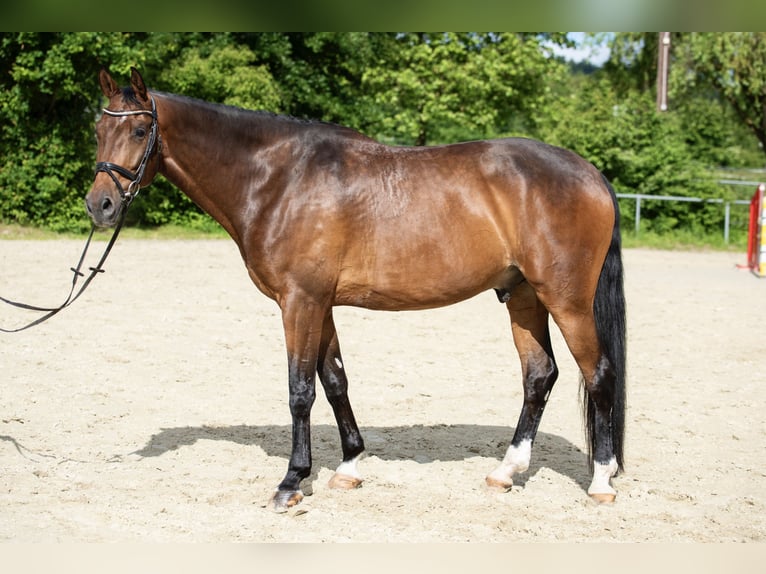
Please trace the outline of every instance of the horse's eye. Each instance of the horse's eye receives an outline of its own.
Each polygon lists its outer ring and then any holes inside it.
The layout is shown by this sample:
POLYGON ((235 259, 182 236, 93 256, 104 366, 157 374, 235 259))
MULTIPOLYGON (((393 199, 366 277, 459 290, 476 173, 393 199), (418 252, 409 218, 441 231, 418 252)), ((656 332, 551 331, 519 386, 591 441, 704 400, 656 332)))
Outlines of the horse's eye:
POLYGON ((134 136, 137 138, 141 139, 145 137, 146 135, 146 129, 143 127, 137 127, 134 132, 134 136))

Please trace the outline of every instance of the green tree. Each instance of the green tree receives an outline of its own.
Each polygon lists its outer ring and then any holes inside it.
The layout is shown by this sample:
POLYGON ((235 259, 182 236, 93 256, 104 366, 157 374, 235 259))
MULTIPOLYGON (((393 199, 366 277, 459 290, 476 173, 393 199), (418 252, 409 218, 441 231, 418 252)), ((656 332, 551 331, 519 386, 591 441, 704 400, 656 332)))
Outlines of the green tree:
POLYGON ((367 97, 374 103, 378 120, 377 129, 372 135, 388 141, 418 145, 450 142, 458 139, 485 138, 519 130, 530 131, 534 128, 537 113, 544 104, 551 84, 563 74, 564 67, 553 58, 547 58, 536 37, 516 34, 445 34, 404 34, 396 38, 397 48, 381 55, 363 77, 367 97))
MULTIPOLYGON (((764 77, 763 36, 756 34, 673 34, 670 111, 661 115, 654 110, 657 33, 614 35, 612 59, 603 69, 582 68, 586 74, 550 55, 547 42, 570 43, 563 34, 430 33, 426 34, 362 33, 268 33, 4 33, 0 40, 0 220, 47 226, 56 229, 85 229, 89 225, 81 200, 92 180, 95 145, 93 127, 104 101, 96 81, 99 68, 106 65, 116 77, 127 80, 130 66, 138 66, 151 88, 248 108, 268 110, 344 124, 389 143, 421 145, 518 134, 536 137, 576 150, 602 169, 621 191, 706 197, 719 194, 705 170, 713 165, 746 166, 763 161, 763 133, 764 77)), ((209 218, 161 176, 131 208, 131 223, 209 225, 209 218)), ((707 228, 718 224, 713 207, 696 204, 668 204, 647 202, 642 219, 655 229, 682 227, 707 228)))
MULTIPOLYGON (((711 166, 738 167, 762 164, 763 143, 759 148, 755 130, 750 127, 763 118, 763 79, 764 49, 757 34, 705 34, 673 33, 670 54, 670 105, 667 117, 682 124, 686 143, 692 147, 694 156, 711 166), (733 95, 750 91, 750 103, 756 103, 748 110, 747 96, 739 98, 733 95)), ((655 32, 632 32, 613 35, 609 60, 603 68, 619 97, 626 97, 632 92, 656 94, 659 34, 655 32)))
POLYGON ((235 35, 238 40, 249 47, 258 57, 258 61, 266 65, 279 85, 284 112, 297 117, 338 123, 364 131, 377 120, 374 111, 365 95, 366 86, 362 82, 364 73, 373 63, 375 59, 389 52, 393 46, 394 34, 357 32, 348 33, 328 32, 296 32, 292 33, 255 33, 235 35))
POLYGON ((168 69, 158 80, 174 92, 213 102, 257 110, 261 109, 277 112, 281 111, 282 99, 278 85, 265 65, 257 63, 257 57, 248 46, 236 44, 228 35, 212 37, 211 41, 186 47, 168 69))
POLYGON ((98 33, 8 33, 0 35, 0 145, 0 220, 42 225, 55 229, 83 229, 89 226, 83 207, 82 197, 93 174, 95 147, 93 124, 99 111, 100 99, 96 79, 99 68, 107 65, 118 71, 149 63, 148 53, 161 60, 161 37, 142 34, 98 33))
POLYGON ((650 92, 654 93, 656 82, 659 35, 655 32, 622 32, 614 35, 610 45, 610 55, 608 60, 604 65, 604 72, 610 79, 619 96, 623 96, 634 91, 645 93, 650 92))
MULTIPOLYGON (((680 115, 657 112, 653 93, 633 90, 621 95, 607 76, 602 75, 580 83, 577 88, 567 92, 560 100, 541 131, 542 137, 551 143, 574 150, 589 160, 609 178, 618 192, 710 198, 719 195, 719 190, 711 179, 706 165, 693 156, 693 149, 687 144, 680 115)), ((721 216, 720 207, 698 203, 654 202, 644 202, 641 218, 646 228, 660 232, 681 228, 703 231, 718 228, 721 216)), ((630 226, 634 216, 633 200, 620 203, 626 229, 630 226)))
MULTIPOLYGON (((163 69, 149 70, 143 75, 153 88, 208 101, 257 110, 262 109, 277 112, 282 111, 283 105, 280 87, 268 69, 248 46, 239 43, 232 34, 189 34, 173 36, 173 47, 163 69)), ((142 201, 133 203, 130 213, 130 223, 153 226, 169 224, 206 228, 216 227, 211 219, 205 214, 186 196, 162 177, 158 176, 152 185, 142 192, 142 201)))
POLYGON ((741 32, 737 33, 692 33, 682 35, 674 47, 674 55, 672 85, 675 97, 685 97, 691 92, 708 92, 712 90, 731 107, 739 121, 757 138, 762 152, 766 153, 766 32, 741 32))

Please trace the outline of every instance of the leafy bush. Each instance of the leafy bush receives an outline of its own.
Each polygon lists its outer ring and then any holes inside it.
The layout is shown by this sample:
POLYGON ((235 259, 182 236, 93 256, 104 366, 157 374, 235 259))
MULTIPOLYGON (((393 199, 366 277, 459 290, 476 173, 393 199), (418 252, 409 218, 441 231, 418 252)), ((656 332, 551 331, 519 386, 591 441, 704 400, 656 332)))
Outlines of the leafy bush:
MULTIPOLYGON (((709 167, 695 157, 693 148, 687 143, 679 116, 669 112, 657 113, 652 95, 632 92, 619 100, 607 78, 584 85, 581 90, 562 100, 554 115, 550 117, 544 130, 544 136, 549 142, 569 148, 583 155, 605 174, 618 192, 708 198, 719 197, 721 190, 711 178, 709 167)), ((702 232, 720 228, 722 213, 720 206, 702 203, 651 201, 642 202, 642 224, 646 229, 661 232, 681 227, 702 232)), ((633 224, 635 215, 635 201, 621 201, 621 211, 624 229, 633 224)))
MULTIPOLYGON (((544 43, 561 35, 510 34, 256 33, 7 33, 0 35, 0 212, 0 222, 28 224, 58 230, 83 231, 90 226, 82 201, 92 181, 96 147, 92 129, 104 102, 96 81, 100 67, 109 67, 116 77, 128 79, 130 66, 138 66, 151 88, 244 107, 262 109, 346 124, 392 144, 429 144, 506 135, 527 135, 572 149, 595 163, 621 192, 709 198, 725 193, 711 177, 712 166, 763 166, 764 155, 746 122, 732 112, 735 93, 723 98, 706 74, 690 75, 690 68, 711 61, 706 52, 721 49, 717 38, 690 34, 686 52, 682 36, 673 41, 680 55, 671 78, 671 112, 656 113, 652 84, 652 36, 627 35, 607 67, 584 74, 549 56, 544 43)), ((212 220, 160 175, 131 207, 129 224, 145 226, 176 225, 208 229, 212 220)), ((642 205, 642 225, 647 231, 719 232, 723 215, 722 206, 700 203, 675 203, 645 200, 642 205)), ((633 225, 634 201, 621 202, 625 229, 633 225)), ((726 47, 742 37, 732 36, 726 47)))

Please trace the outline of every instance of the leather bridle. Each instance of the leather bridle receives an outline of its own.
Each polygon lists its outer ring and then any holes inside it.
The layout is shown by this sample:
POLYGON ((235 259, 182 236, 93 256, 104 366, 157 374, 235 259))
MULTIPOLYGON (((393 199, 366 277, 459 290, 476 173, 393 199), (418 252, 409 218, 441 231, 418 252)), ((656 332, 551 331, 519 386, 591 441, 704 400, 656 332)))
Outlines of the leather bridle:
POLYGON ((158 132, 158 124, 156 108, 154 98, 150 96, 152 108, 151 110, 137 110, 115 111, 104 108, 103 113, 115 117, 120 117, 138 115, 150 115, 152 119, 147 145, 142 158, 135 172, 133 172, 122 166, 109 162, 97 162, 95 173, 104 172, 108 174, 115 184, 120 195, 124 210, 132 201, 139 192, 144 173, 156 144, 159 154, 162 148, 162 142, 158 132), (130 181, 127 190, 125 190, 114 172, 118 173, 130 181))

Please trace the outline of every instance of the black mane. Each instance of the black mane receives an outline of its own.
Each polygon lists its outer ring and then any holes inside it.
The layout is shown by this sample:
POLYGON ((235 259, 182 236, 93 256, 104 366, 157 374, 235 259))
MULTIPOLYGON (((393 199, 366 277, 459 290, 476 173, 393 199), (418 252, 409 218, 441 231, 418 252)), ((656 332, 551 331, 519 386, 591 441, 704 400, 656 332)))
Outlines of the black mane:
POLYGON ((138 106, 142 105, 138 99, 132 87, 125 87, 121 89, 122 93, 122 102, 126 104, 132 104, 138 106))
MULTIPOLYGON (((357 130, 331 122, 315 119, 297 117, 265 110, 254 110, 226 104, 212 102, 188 96, 158 91, 154 91, 159 95, 178 101, 191 104, 231 118, 235 120, 240 119, 244 121, 251 119, 265 119, 288 126, 303 126, 308 127, 313 126, 354 132, 361 136, 366 137, 357 130)), ((126 88, 123 92, 123 98, 132 97, 135 102, 135 95, 132 89, 126 88)))

